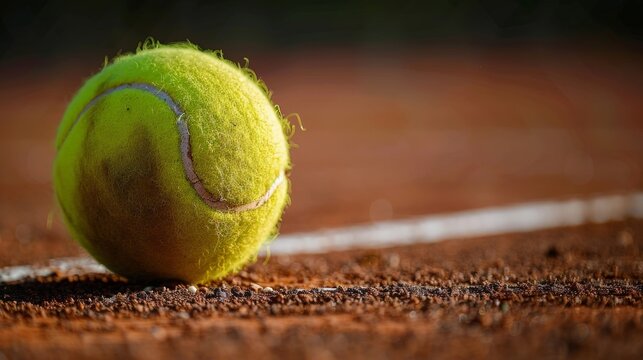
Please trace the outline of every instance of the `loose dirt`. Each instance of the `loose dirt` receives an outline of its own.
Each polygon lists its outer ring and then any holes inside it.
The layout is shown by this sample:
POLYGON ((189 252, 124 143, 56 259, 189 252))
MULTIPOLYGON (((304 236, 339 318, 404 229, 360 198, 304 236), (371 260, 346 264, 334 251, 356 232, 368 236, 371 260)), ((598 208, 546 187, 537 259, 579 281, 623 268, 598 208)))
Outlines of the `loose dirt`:
POLYGON ((188 285, 172 283, 130 283, 114 275, 98 274, 66 276, 54 275, 0 285, 0 353, 10 358, 118 357, 123 358, 209 358, 213 357, 312 358, 348 357, 355 358, 480 357, 513 358, 551 357, 636 358, 643 350, 643 220, 630 221, 520 234, 375 250, 364 250, 262 259, 233 276, 190 290, 188 285))

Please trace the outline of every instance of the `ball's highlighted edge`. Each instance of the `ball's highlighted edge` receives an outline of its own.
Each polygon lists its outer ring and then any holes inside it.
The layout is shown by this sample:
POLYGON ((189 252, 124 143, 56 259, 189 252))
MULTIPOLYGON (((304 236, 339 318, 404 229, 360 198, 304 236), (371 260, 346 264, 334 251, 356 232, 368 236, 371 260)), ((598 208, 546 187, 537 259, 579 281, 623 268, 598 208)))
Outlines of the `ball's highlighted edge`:
POLYGON ((84 114, 101 99, 115 92, 128 89, 141 90, 149 93, 166 103, 170 109, 174 112, 177 117, 177 127, 180 137, 180 150, 184 171, 187 179, 200 198, 211 208, 218 211, 229 212, 241 212, 255 209, 259 207, 269 200, 278 187, 285 181, 285 173, 283 169, 264 194, 257 199, 249 203, 241 205, 233 205, 222 199, 218 199, 204 187, 203 182, 196 173, 194 167, 191 153, 190 136, 188 125, 185 119, 186 114, 177 102, 166 92, 150 84, 144 83, 126 83, 108 89, 97 95, 85 105, 74 121, 65 135, 59 147, 62 147, 67 137, 72 130, 84 114))

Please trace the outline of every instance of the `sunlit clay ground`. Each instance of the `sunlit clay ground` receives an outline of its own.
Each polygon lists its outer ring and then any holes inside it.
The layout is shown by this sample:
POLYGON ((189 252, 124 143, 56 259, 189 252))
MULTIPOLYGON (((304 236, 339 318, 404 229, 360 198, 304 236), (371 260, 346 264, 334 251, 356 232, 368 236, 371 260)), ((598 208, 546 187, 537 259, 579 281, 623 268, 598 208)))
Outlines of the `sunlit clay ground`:
MULTIPOLYGON (((182 284, 132 284, 99 269, 76 276, 63 270, 39 274, 34 281, 14 278, 0 284, 0 355, 37 357, 50 353, 114 356, 204 357, 214 352, 227 356, 326 357, 362 354, 367 357, 443 355, 465 357, 595 356, 634 357, 643 351, 641 243, 640 194, 643 187, 643 78, 641 54, 620 49, 585 50, 562 46, 553 48, 438 48, 392 52, 333 50, 262 55, 252 59, 252 66, 267 83, 284 114, 299 113, 306 131, 299 129, 293 139, 292 202, 281 224, 284 243, 274 242, 276 253, 232 276, 198 288, 194 295, 182 284), (505 227, 496 232, 463 235, 463 222, 442 223, 446 242, 415 244, 402 227, 377 249, 336 251, 326 234, 366 229, 357 244, 369 248, 369 228, 392 221, 434 221, 436 217, 465 215, 489 207, 504 207, 496 221, 505 227), (527 204, 575 204, 593 199, 631 199, 605 203, 607 207, 577 206, 579 222, 565 222, 565 211, 552 218, 550 209, 538 212, 553 226, 521 230, 520 221, 535 222, 540 215, 521 216, 516 210, 527 204), (278 249, 299 240, 319 242, 318 254, 304 255, 278 249), (591 211, 621 214, 597 220, 608 223, 572 226, 596 219, 591 211)), ((53 201, 50 172, 56 126, 76 88, 103 63, 100 56, 42 65, 38 63, 6 64, 0 71, 0 103, 4 116, 0 128, 0 266, 47 265, 52 258, 85 256, 66 231, 53 201)))

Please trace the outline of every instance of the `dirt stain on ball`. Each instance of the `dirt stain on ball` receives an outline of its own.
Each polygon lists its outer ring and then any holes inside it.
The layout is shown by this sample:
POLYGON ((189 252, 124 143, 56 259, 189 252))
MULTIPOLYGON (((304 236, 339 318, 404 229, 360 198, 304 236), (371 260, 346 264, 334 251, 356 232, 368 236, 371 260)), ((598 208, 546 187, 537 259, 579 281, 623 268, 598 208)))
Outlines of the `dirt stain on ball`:
POLYGON ((162 164, 156 156, 152 133, 140 122, 135 123, 128 139, 128 149, 104 154, 97 150, 105 138, 98 137, 94 131, 97 122, 101 120, 101 106, 98 104, 86 113, 85 119, 89 123, 82 147, 82 153, 78 168, 79 176, 78 208, 84 213, 81 229, 93 248, 92 254, 113 270, 130 278, 164 278, 163 269, 172 266, 173 259, 181 253, 173 241, 174 217, 169 195, 159 183, 162 164), (173 254, 172 258, 161 254, 173 254), (111 260, 118 257, 118 263, 111 260), (142 273, 140 269, 148 269, 142 273))

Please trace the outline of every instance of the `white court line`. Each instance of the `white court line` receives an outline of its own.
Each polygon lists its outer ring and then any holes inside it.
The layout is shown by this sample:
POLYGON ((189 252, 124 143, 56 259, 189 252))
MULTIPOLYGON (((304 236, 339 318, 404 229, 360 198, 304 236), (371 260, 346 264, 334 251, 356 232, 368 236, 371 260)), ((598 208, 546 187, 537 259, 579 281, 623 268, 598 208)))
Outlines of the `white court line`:
POLYGON ((604 196, 585 199, 576 199, 561 201, 544 201, 458 212, 449 214, 433 215, 411 219, 391 221, 306 233, 283 235, 270 244, 269 251, 273 254, 323 253, 330 251, 343 250, 354 248, 378 248, 465 238, 548 229, 590 223, 600 223, 628 218, 643 218, 643 192, 629 194, 604 196))
MULTIPOLYGON (((643 218, 643 191, 635 193, 558 201, 544 201, 458 212, 449 214, 433 215, 404 220, 391 221, 297 234, 281 235, 269 245, 270 255, 286 255, 306 253, 319 253, 358 248, 378 248, 484 236, 540 230, 591 223, 601 223, 629 218, 643 218)), ((16 281, 25 278, 51 274, 54 270, 66 274, 79 274, 93 272, 108 272, 103 266, 88 258, 52 259, 48 265, 39 267, 21 266, 8 267, 0 269, 0 282, 16 281)), ((262 249, 261 254, 267 253, 267 246, 262 249)))

